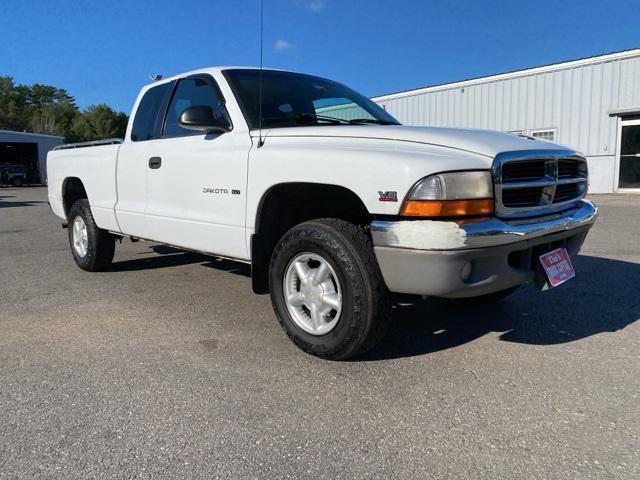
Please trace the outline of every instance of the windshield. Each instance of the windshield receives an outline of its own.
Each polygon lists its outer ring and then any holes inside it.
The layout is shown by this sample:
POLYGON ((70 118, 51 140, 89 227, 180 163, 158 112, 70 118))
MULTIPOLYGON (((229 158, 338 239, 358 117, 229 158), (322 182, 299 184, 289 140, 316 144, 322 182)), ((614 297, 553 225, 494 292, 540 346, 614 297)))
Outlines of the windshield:
MULTIPOLYGON (((400 124, 383 109, 372 101, 341 84, 314 76, 268 70, 263 70, 262 75, 262 127, 266 128, 327 125, 332 124, 400 124)), ((237 69, 223 71, 227 78, 251 129, 259 129, 259 86, 260 70, 237 69)))

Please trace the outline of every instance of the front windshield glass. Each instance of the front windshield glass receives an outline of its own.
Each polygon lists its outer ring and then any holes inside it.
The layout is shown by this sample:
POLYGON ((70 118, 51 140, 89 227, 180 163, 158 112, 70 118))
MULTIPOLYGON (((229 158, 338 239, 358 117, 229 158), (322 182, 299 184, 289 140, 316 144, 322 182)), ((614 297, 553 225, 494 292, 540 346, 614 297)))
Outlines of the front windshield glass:
MULTIPOLYGON (((264 70, 262 74, 262 128, 275 128, 305 126, 353 124, 399 124, 396 120, 383 109, 372 101, 339 83, 313 76, 295 73, 264 70)), ((259 128, 259 88, 260 70, 237 69, 223 71, 239 102, 251 130, 259 128)))

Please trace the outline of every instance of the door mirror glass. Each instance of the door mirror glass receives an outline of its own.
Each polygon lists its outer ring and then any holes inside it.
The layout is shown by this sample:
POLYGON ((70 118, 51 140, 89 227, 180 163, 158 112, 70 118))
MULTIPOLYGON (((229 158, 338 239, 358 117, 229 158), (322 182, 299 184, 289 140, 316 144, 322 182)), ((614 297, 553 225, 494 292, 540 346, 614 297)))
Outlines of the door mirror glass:
POLYGON ((191 130, 204 131, 227 132, 230 130, 230 126, 226 119, 217 117, 210 106, 200 105, 187 108, 183 110, 179 117, 179 124, 184 128, 191 130))

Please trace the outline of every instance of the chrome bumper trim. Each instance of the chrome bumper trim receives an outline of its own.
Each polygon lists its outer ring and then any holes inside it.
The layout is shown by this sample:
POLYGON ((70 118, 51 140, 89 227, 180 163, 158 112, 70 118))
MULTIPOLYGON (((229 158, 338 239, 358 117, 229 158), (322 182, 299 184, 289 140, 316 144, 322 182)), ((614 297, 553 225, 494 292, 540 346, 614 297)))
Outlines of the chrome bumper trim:
POLYGON ((553 215, 531 219, 503 220, 494 217, 473 221, 468 221, 460 224, 450 221, 418 220, 396 221, 372 221, 371 230, 373 242, 376 247, 391 247, 424 250, 457 250, 504 245, 563 231, 569 231, 584 227, 589 227, 595 222, 598 212, 597 207, 591 201, 583 200, 575 208, 553 215))

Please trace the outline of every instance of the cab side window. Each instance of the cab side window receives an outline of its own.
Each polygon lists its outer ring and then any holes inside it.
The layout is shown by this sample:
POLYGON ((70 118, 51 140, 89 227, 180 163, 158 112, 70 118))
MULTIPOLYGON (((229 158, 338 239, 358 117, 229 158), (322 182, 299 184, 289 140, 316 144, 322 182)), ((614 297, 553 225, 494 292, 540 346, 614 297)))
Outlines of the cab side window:
POLYGON ((170 93, 173 83, 166 83, 151 88, 145 92, 137 108, 131 132, 131 140, 135 142, 153 139, 158 137, 163 115, 166 104, 166 98, 170 93))
POLYGON ((163 133, 164 137, 195 135, 201 135, 204 133, 183 128, 179 123, 180 114, 186 109, 193 106, 210 106, 217 117, 222 118, 228 117, 220 95, 214 85, 206 79, 197 77, 182 79, 176 88, 167 112, 163 133))

